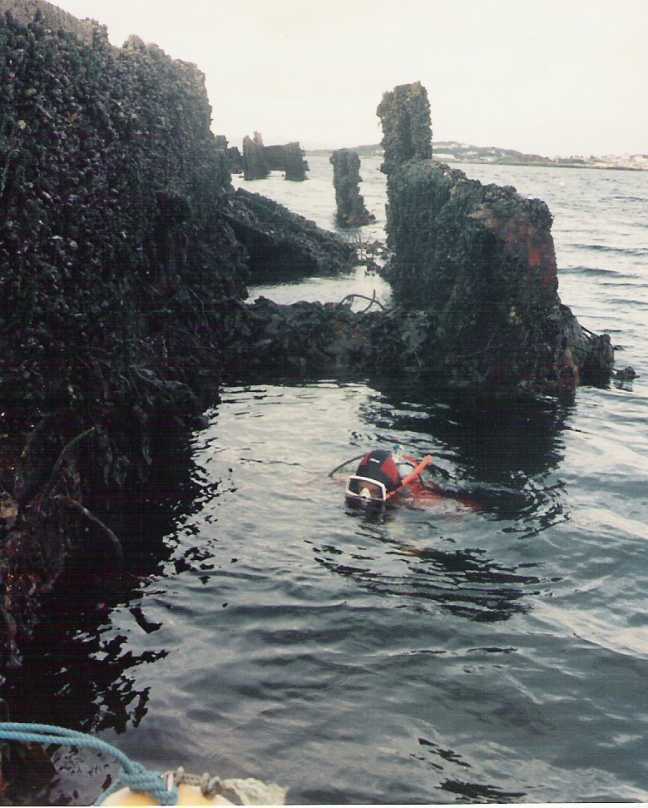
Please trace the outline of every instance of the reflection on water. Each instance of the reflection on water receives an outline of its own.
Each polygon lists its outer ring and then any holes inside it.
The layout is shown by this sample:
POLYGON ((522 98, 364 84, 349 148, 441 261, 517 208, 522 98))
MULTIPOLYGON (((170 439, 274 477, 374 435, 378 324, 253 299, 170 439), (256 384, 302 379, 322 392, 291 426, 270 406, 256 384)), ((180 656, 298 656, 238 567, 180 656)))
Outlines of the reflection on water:
MULTIPOLYGON (((316 549, 317 561, 332 571, 352 578, 354 582, 379 595, 398 596, 416 610, 422 611, 432 607, 440 607, 456 615, 479 621, 504 620, 526 607, 520 601, 526 593, 524 586, 541 583, 537 577, 516 574, 516 569, 499 567, 493 560, 484 557, 484 550, 445 552, 439 550, 408 547, 386 551, 404 561, 407 568, 406 574, 388 575, 371 568, 372 557, 353 555, 354 564, 340 563, 337 557, 343 553, 335 547, 326 545, 316 549)), ((538 594, 532 589, 529 594, 538 594)))

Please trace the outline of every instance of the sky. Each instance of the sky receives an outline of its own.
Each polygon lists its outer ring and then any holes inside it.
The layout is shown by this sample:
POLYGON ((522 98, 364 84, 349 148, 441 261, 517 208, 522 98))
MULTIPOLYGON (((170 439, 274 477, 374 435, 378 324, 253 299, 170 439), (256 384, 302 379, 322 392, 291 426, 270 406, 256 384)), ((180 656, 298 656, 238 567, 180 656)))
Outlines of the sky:
POLYGON ((260 130, 267 145, 297 140, 306 148, 340 148, 380 142, 381 132, 375 112, 383 93, 400 84, 421 80, 430 96, 434 140, 455 140, 481 146, 498 146, 547 155, 648 153, 648 104, 645 97, 648 74, 648 0, 343 0, 181 0, 54 0, 55 4, 78 17, 90 17, 107 25, 111 42, 120 46, 131 33, 160 46, 172 57, 195 63, 204 73, 213 113, 213 130, 240 147, 243 136, 260 130))

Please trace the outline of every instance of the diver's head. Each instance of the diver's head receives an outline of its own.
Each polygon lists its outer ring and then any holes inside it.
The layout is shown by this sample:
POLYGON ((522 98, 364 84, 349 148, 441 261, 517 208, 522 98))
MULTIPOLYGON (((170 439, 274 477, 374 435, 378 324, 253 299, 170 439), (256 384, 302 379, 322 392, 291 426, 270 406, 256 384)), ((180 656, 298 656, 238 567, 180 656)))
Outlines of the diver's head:
POLYGON ((362 504, 383 504, 387 501, 388 495, 397 490, 401 484, 401 478, 395 461, 391 453, 385 450, 373 450, 364 456, 357 468, 355 474, 349 478, 346 492, 348 500, 362 504))

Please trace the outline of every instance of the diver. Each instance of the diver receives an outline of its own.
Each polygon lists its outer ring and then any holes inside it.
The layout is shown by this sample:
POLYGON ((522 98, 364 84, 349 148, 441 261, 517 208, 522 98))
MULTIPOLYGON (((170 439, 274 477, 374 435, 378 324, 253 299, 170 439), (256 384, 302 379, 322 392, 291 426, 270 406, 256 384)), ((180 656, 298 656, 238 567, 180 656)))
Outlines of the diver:
POLYGON ((374 509, 381 509, 393 504, 404 504, 415 508, 440 506, 442 500, 452 500, 471 510, 480 510, 478 503, 465 492, 459 491, 453 486, 440 485, 422 476, 426 470, 433 470, 444 476, 447 480, 450 476, 447 471, 435 465, 432 456, 427 455, 420 461, 411 455, 403 454, 395 454, 387 450, 376 449, 347 461, 334 469, 328 476, 332 477, 335 473, 353 460, 361 459, 356 471, 346 480, 345 499, 348 505, 374 509))
POLYGON ((399 457, 386 450, 378 449, 369 452, 363 456, 354 474, 348 478, 345 495, 349 503, 383 505, 398 497, 408 496, 416 498, 423 490, 434 491, 422 481, 421 475, 428 467, 433 465, 433 458, 428 455, 418 462, 413 457, 406 455, 399 457))

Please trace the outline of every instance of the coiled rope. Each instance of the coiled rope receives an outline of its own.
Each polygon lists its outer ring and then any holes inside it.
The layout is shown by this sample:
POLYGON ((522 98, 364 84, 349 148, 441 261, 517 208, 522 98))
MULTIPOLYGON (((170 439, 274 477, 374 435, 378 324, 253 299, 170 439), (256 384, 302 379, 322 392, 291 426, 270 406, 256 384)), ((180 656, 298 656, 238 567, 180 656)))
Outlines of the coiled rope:
POLYGON ((96 751, 111 755, 118 760, 122 768, 120 777, 110 789, 102 794, 95 804, 100 805, 109 795, 122 788, 127 787, 132 791, 147 793, 161 805, 178 805, 178 790, 173 780, 167 784, 161 774, 148 770, 140 764, 133 761, 115 747, 101 740, 77 731, 46 724, 0 722, 0 741, 13 741, 25 743, 53 744, 92 749, 96 751))

